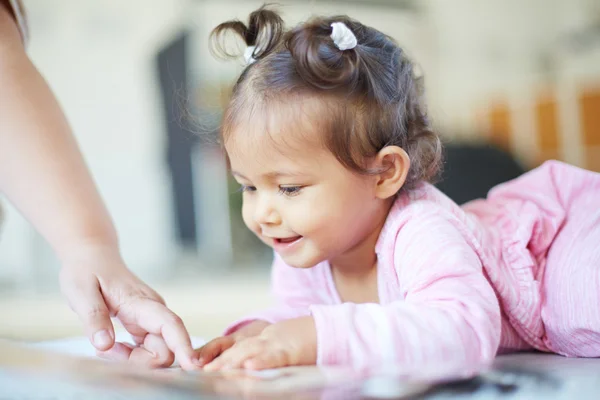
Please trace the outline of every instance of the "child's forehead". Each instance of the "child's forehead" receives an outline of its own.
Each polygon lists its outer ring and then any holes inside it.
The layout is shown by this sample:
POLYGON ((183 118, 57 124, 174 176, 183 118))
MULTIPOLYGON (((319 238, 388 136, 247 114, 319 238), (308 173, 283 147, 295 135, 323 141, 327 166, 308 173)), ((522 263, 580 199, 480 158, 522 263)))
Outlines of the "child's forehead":
POLYGON ((241 155, 245 153, 254 154, 259 157, 265 157, 280 156, 292 158, 297 158, 318 152, 325 149, 323 130, 323 125, 319 122, 320 112, 314 108, 314 102, 283 102, 267 104, 253 107, 251 112, 243 112, 238 115, 235 124, 229 128, 225 140, 225 147, 230 157, 237 153, 241 155))
POLYGON ((296 175, 309 176, 316 175, 328 169, 338 163, 332 153, 317 141, 311 140, 310 135, 296 133, 296 129, 289 131, 280 130, 255 132, 251 130, 240 130, 232 132, 225 145, 231 169, 251 179, 260 177, 264 178, 279 173, 286 175, 296 175))
POLYGON ((328 151, 319 144, 307 139, 300 138, 292 134, 288 135, 284 132, 262 132, 258 133, 246 131, 238 131, 231 134, 225 145, 232 169, 241 168, 245 169, 250 168, 256 170, 277 170, 281 169, 290 170, 309 169, 320 164, 327 155, 328 151))

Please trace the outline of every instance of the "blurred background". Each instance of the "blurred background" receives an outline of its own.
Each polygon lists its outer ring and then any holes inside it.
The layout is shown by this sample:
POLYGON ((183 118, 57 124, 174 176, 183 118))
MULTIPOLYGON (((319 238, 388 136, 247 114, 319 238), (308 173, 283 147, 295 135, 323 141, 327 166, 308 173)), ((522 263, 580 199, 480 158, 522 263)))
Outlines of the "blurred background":
MULTIPOLYGON (((192 334, 209 338, 218 334, 230 320, 268 303, 268 276, 271 253, 245 230, 240 215, 241 198, 228 176, 222 154, 211 138, 217 128, 223 103, 243 63, 217 61, 208 52, 208 34, 218 23, 235 18, 243 20, 263 2, 246 0, 128 0, 25 0, 31 31, 29 54, 55 92, 64 109, 119 232, 124 256, 130 268, 163 294, 169 306, 183 318, 192 334)), ((600 172, 600 2, 593 0, 313 0, 281 0, 278 7, 289 26, 316 14, 347 14, 396 38, 424 73, 430 117, 448 145, 445 177, 438 186, 459 203, 484 195, 490 187, 552 158, 600 172)), ((9 205, 0 243, 0 336, 28 340, 42 340, 82 334, 81 326, 59 294, 57 274, 59 266, 48 246, 9 205)))

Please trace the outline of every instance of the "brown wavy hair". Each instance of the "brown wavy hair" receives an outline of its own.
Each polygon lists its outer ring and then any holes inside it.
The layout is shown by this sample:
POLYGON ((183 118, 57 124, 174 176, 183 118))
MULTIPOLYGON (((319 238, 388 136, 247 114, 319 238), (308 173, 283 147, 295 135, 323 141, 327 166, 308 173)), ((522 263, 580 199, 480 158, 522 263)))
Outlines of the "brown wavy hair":
POLYGON ((323 115, 319 122, 324 144, 344 166, 362 174, 380 173, 365 167, 365 161, 387 146, 399 146, 407 152, 411 162, 409 172, 403 190, 410 190, 421 181, 434 181, 442 170, 442 146, 439 136, 431 130, 422 101, 422 88, 420 80, 415 77, 413 65, 404 52, 392 38, 347 16, 316 17, 287 31, 279 14, 268 7, 264 6, 250 14, 248 25, 238 20, 222 23, 213 30, 211 36, 211 51, 218 56, 231 57, 240 55, 227 52, 225 45, 226 34, 233 32, 240 36, 247 46, 255 46, 253 57, 256 61, 246 67, 234 85, 230 101, 225 111, 221 128, 222 141, 226 142, 242 115, 255 112, 257 107, 284 103, 298 99, 315 99, 325 104, 323 115), (358 44, 354 49, 342 51, 337 48, 330 36, 333 22, 342 22, 355 34, 358 44))

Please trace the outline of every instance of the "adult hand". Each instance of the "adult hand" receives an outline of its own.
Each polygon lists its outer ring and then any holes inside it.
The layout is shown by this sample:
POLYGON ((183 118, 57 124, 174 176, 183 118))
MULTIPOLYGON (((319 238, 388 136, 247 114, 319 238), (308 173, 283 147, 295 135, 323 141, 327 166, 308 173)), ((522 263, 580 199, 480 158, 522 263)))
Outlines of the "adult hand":
POLYGON ((189 335, 181 319, 166 307, 164 299, 127 269, 117 250, 110 247, 91 246, 64 260, 60 277, 61 287, 72 309, 78 314, 84 325, 87 335, 101 357, 121 361, 127 361, 140 365, 154 367, 164 367, 172 364, 175 356, 183 369, 190 370, 198 367, 189 335), (122 343, 115 343, 115 335, 111 317, 117 318, 134 339, 137 345, 133 346, 122 343))

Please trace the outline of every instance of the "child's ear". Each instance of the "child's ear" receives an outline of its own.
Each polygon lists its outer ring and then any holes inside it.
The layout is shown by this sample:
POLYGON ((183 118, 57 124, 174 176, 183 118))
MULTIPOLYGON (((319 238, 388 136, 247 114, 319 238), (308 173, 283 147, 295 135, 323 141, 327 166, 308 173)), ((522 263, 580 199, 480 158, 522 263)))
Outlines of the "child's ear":
POLYGON ((408 154, 401 148, 397 146, 386 146, 376 155, 374 166, 382 171, 377 176, 376 196, 381 199, 387 199, 394 196, 401 188, 404 184, 407 177, 410 166, 410 160, 408 154))

